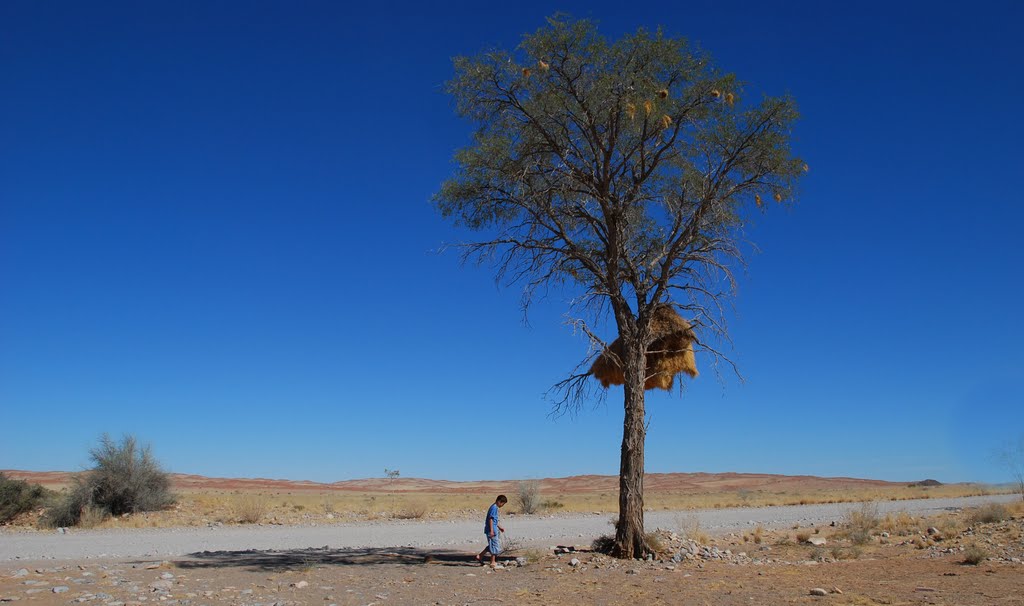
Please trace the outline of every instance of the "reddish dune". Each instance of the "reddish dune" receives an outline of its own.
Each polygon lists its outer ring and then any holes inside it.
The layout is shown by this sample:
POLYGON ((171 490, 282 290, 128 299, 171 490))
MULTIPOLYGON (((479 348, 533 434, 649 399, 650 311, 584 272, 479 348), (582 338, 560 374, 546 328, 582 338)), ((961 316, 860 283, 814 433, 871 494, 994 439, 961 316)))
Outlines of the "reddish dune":
MULTIPOLYGON (((314 492, 344 491, 371 492, 479 493, 507 490, 520 480, 494 480, 461 482, 415 478, 399 478, 395 479, 375 478, 348 480, 331 483, 320 483, 311 481, 256 478, 215 478, 186 474, 171 474, 173 490, 208 491, 241 490, 283 492, 309 491, 314 492)), ((710 493, 744 490, 766 490, 778 492, 792 492, 829 489, 835 490, 893 486, 906 484, 866 479, 734 473, 653 473, 645 475, 645 491, 656 492, 710 493)), ((618 490, 618 476, 581 475, 562 478, 549 478, 537 480, 544 492, 555 494, 563 493, 613 492, 618 490)), ((71 472, 38 472, 11 470, 1 470, 10 478, 20 479, 54 488, 68 485, 75 474, 71 472)))

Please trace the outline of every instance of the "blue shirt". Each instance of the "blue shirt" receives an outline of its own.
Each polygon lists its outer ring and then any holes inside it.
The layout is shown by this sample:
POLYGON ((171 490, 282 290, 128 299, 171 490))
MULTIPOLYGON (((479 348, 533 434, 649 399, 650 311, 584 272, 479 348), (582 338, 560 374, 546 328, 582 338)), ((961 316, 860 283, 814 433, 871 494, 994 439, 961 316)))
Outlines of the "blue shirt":
POLYGON ((492 504, 488 510, 487 515, 485 519, 484 532, 489 535, 491 531, 490 520, 493 519, 493 531, 496 537, 499 533, 498 525, 499 515, 499 509, 497 504, 492 504))

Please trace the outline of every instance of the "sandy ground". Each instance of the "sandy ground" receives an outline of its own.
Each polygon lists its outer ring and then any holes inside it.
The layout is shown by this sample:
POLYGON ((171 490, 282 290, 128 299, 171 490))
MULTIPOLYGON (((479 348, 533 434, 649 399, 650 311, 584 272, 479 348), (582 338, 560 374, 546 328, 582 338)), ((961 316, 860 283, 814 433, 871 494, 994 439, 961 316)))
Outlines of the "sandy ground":
MULTIPOLYGON (((806 508, 787 507, 701 514, 742 514, 716 527, 715 548, 730 549, 731 557, 672 560, 667 556, 687 544, 684 538, 662 532, 666 556, 653 562, 619 561, 588 551, 589 538, 562 531, 552 543, 581 545, 574 552, 557 555, 548 547, 518 550, 527 563, 519 567, 511 556, 498 571, 478 566, 471 553, 478 545, 436 546, 427 539, 419 547, 387 540, 391 535, 416 539, 418 528, 431 527, 432 523, 381 523, 377 546, 342 546, 340 541, 297 542, 298 547, 201 549, 183 546, 184 555, 83 558, 72 549, 51 551, 52 560, 30 559, 28 554, 0 563, 0 600, 40 604, 100 604, 114 606, 155 604, 324 605, 451 604, 545 604, 569 602, 600 604, 807 604, 1024 604, 1024 518, 965 528, 953 536, 923 542, 915 536, 874 538, 852 557, 841 555, 853 549, 832 533, 828 511, 815 523, 806 508), (816 548, 792 542, 793 530, 785 527, 795 518, 803 529, 813 525, 830 544, 816 548), (991 557, 974 566, 964 564, 964 546, 981 543, 991 557), (769 522, 779 530, 769 530, 761 543, 748 542, 749 522, 769 522), (811 589, 824 589, 825 596, 811 596, 811 589)), ((155 536, 176 536, 172 531, 133 532, 8 534, 0 535, 0 546, 7 550, 13 539, 62 540, 81 538, 84 544, 95 544, 101 536, 142 537, 153 546, 155 536)), ((973 501, 886 504, 900 509, 935 514, 973 501)), ((537 520, 509 518, 505 523, 510 535, 532 522, 570 528, 567 518, 537 520)), ((244 527, 252 538, 270 530, 284 536, 319 529, 244 527)), ((601 520, 578 516, 578 520, 609 528, 601 520)), ((715 523, 712 518, 702 518, 708 531, 715 523)), ((178 536, 193 537, 192 532, 177 532, 178 536)))

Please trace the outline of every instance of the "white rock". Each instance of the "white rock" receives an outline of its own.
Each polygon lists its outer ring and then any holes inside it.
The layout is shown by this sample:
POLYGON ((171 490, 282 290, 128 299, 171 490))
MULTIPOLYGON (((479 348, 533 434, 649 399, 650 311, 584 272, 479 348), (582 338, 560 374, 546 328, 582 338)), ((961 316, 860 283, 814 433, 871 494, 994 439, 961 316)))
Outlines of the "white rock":
POLYGON ((820 588, 814 588, 809 591, 810 595, 819 596, 827 596, 828 592, 824 589, 820 588))
POLYGON ((826 545, 827 541, 824 537, 810 537, 807 542, 815 546, 822 546, 826 545))

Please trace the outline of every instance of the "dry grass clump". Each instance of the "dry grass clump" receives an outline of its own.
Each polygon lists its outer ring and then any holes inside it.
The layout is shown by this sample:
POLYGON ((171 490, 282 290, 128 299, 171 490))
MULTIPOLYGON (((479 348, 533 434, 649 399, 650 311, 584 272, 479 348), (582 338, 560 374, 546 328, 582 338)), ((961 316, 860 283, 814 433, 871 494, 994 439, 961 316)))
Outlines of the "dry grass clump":
POLYGON ((425 503, 412 503, 409 507, 400 511, 395 513, 394 516, 397 519, 409 520, 412 519, 422 519, 428 516, 429 510, 425 503))
POLYGON ((867 544, 871 540, 873 531, 878 527, 881 521, 879 515, 877 503, 867 502, 847 512, 844 523, 846 537, 857 546, 867 544))
POLYGON ((646 544, 651 551, 657 556, 664 554, 666 550, 665 546, 658 534, 653 532, 648 532, 644 534, 646 544))
POLYGON ((963 563, 970 565, 977 565, 984 561, 990 556, 986 549, 975 543, 973 543, 965 547, 963 563))
POLYGON ((901 512, 894 514, 888 514, 878 523, 878 530, 899 536, 909 536, 920 532, 920 524, 916 518, 905 512, 901 512))
POLYGON ((706 544, 710 542, 710 537, 702 530, 699 518, 694 515, 688 515, 677 518, 677 525, 679 529, 679 533, 684 539, 693 541, 699 544, 706 544))
POLYGON ((86 505, 81 511, 77 526, 84 528, 94 528, 102 524, 108 516, 107 512, 103 508, 92 505, 86 505))
POLYGON ((237 522, 244 524, 255 524, 260 522, 266 513, 268 507, 268 503, 266 499, 258 495, 249 495, 235 501, 232 508, 234 516, 237 522))
POLYGON ((764 539, 764 534, 765 530, 763 526, 759 524, 750 534, 743 534, 743 542, 752 542, 756 544, 761 544, 764 539))
POLYGON ((996 523, 1008 520, 1011 516, 1009 511, 1006 506, 998 503, 991 503, 972 509, 968 517, 972 524, 996 523))
POLYGON ((810 540, 812 533, 807 530, 801 530, 796 533, 796 541, 799 543, 806 543, 810 540))
MULTIPOLYGON (((693 348, 695 337, 691 325, 679 315, 671 305, 663 304, 654 309, 652 321, 652 332, 655 338, 649 347, 646 359, 646 379, 644 388, 648 390, 656 388, 671 390, 676 373, 684 373, 695 378, 698 374, 693 348)), ((623 352, 621 339, 616 339, 593 363, 589 372, 601 382, 604 387, 624 384, 625 378, 621 361, 623 352)))

